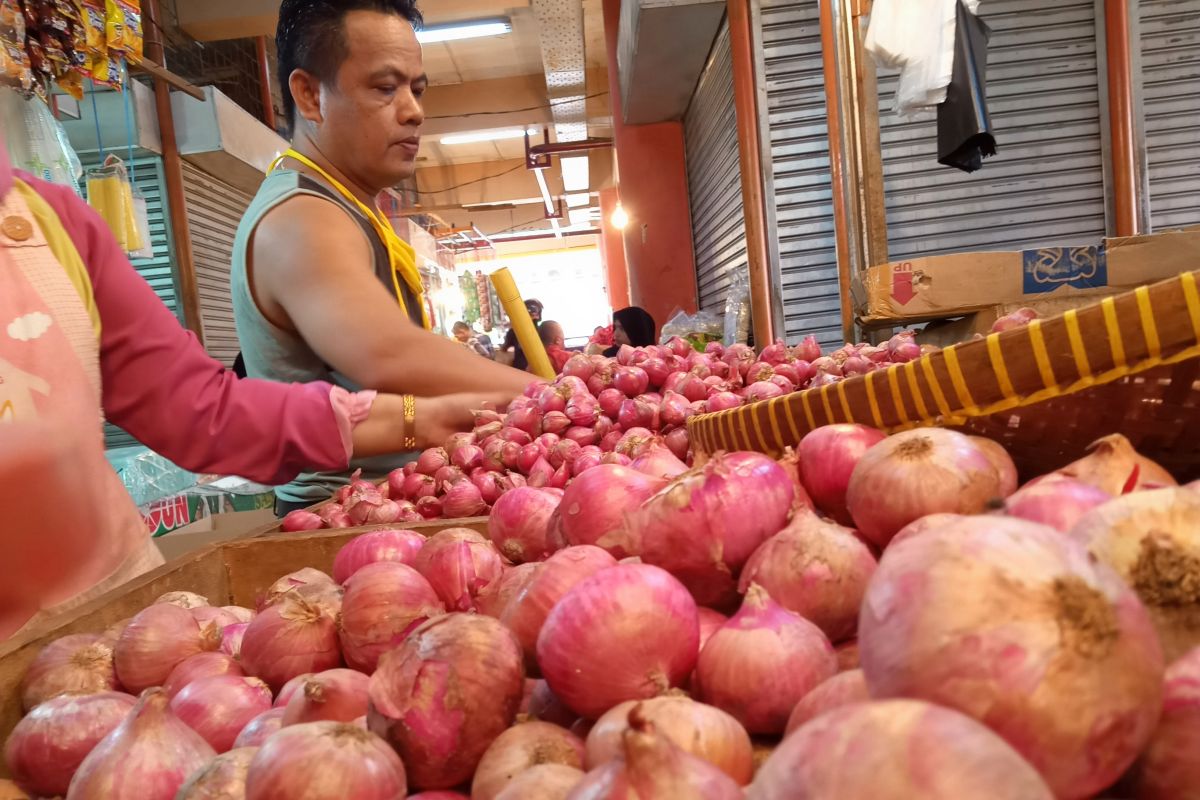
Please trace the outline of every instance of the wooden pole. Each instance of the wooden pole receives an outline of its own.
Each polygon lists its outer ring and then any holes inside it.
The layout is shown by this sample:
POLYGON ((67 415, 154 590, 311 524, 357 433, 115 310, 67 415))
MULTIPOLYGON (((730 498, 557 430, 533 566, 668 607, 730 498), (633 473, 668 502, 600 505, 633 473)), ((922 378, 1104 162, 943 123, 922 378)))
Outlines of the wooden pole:
POLYGON ((845 341, 854 341, 854 312, 850 289, 854 272, 849 230, 848 211, 844 181, 847 174, 842 122, 843 115, 842 98, 838 76, 838 43, 833 4, 828 0, 819 0, 819 14, 821 33, 824 81, 826 100, 832 200, 843 337, 845 341))
POLYGON ((1116 236, 1132 236, 1141 232, 1137 210, 1138 206, 1137 158, 1135 137, 1128 0, 1105 0, 1108 105, 1110 132, 1116 236))
POLYGON ((768 252, 765 196, 761 155, 752 30, 748 0, 727 0, 728 19, 730 28, 735 107, 736 111, 742 195, 745 222, 753 329, 756 346, 763 347, 783 335, 782 320, 776 318, 772 301, 770 257, 768 252))
MULTIPOLYGON (((176 248, 179 301, 184 323, 203 343, 203 329, 199 305, 198 289, 183 187, 182 161, 178 149, 169 86, 165 81, 156 77, 154 81, 155 101, 163 153, 164 179, 166 184, 169 214, 176 248)), ((152 59, 165 66, 165 53, 162 42, 158 0, 146 0, 144 8, 150 22, 144 29, 147 50, 152 59)))
POLYGON ((269 61, 267 53, 266 36, 255 36, 257 62, 259 73, 260 91, 263 108, 263 122, 273 131, 277 131, 276 119, 271 90, 269 61))

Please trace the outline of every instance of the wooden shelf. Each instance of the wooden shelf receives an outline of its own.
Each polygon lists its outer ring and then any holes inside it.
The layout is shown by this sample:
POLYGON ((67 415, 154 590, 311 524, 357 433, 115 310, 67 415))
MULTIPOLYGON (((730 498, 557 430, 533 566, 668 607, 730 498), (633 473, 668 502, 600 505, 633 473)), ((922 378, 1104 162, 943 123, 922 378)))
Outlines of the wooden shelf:
POLYGON ((206 101, 204 90, 186 80, 153 61, 144 58, 141 62, 136 64, 130 63, 130 68, 164 81, 171 86, 201 101, 206 101))

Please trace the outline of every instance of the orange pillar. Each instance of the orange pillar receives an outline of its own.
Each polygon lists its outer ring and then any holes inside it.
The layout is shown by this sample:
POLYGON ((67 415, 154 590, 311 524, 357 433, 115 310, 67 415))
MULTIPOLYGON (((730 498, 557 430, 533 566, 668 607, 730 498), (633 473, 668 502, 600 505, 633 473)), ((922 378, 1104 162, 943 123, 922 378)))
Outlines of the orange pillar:
POLYGON ((660 328, 677 307, 693 314, 697 306, 697 292, 682 122, 668 122, 645 125, 627 125, 623 122, 616 54, 621 0, 603 0, 611 101, 621 203, 630 220, 623 233, 631 303, 647 309, 660 328))
POLYGON ((614 188, 600 190, 600 204, 602 219, 601 251, 607 273, 610 302, 614 311, 630 306, 629 278, 624 248, 624 232, 613 225, 612 216, 619 204, 618 191, 614 188))
POLYGON ((1128 0, 1105 0, 1106 19, 1107 77, 1116 236, 1131 236, 1139 233, 1136 151, 1132 81, 1131 39, 1128 0))

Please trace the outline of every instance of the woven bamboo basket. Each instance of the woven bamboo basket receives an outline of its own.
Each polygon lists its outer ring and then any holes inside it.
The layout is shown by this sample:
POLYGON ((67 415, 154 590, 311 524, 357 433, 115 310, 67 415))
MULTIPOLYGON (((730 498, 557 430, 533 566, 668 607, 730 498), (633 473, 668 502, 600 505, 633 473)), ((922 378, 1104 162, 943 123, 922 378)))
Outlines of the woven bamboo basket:
POLYGON ((1054 470, 1080 457, 1097 438, 1113 433, 1125 434, 1139 451, 1163 464, 1180 482, 1200 478, 1200 293, 1196 287, 1200 272, 1188 273, 1006 332, 947 348, 914 361, 837 383, 718 413, 694 416, 688 423, 694 448, 705 454, 731 450, 753 450, 777 455, 815 428, 831 423, 856 422, 893 432, 921 426, 942 426, 992 438, 1008 448, 1025 479, 1054 470))

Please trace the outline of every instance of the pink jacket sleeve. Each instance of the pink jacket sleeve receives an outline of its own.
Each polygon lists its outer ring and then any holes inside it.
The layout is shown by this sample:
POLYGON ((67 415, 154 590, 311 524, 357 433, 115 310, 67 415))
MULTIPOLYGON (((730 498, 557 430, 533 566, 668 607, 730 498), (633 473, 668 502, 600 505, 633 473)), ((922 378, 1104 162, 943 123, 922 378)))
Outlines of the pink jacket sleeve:
POLYGON ((348 466, 350 426, 362 416, 360 407, 346 419, 350 405, 343 393, 326 383, 290 384, 238 379, 206 353, 193 333, 186 331, 132 266, 101 218, 69 189, 21 175, 55 210, 89 270, 102 326, 100 359, 103 385, 103 408, 107 419, 179 466, 194 472, 236 475, 267 484, 281 484, 305 470, 342 470, 348 466))

